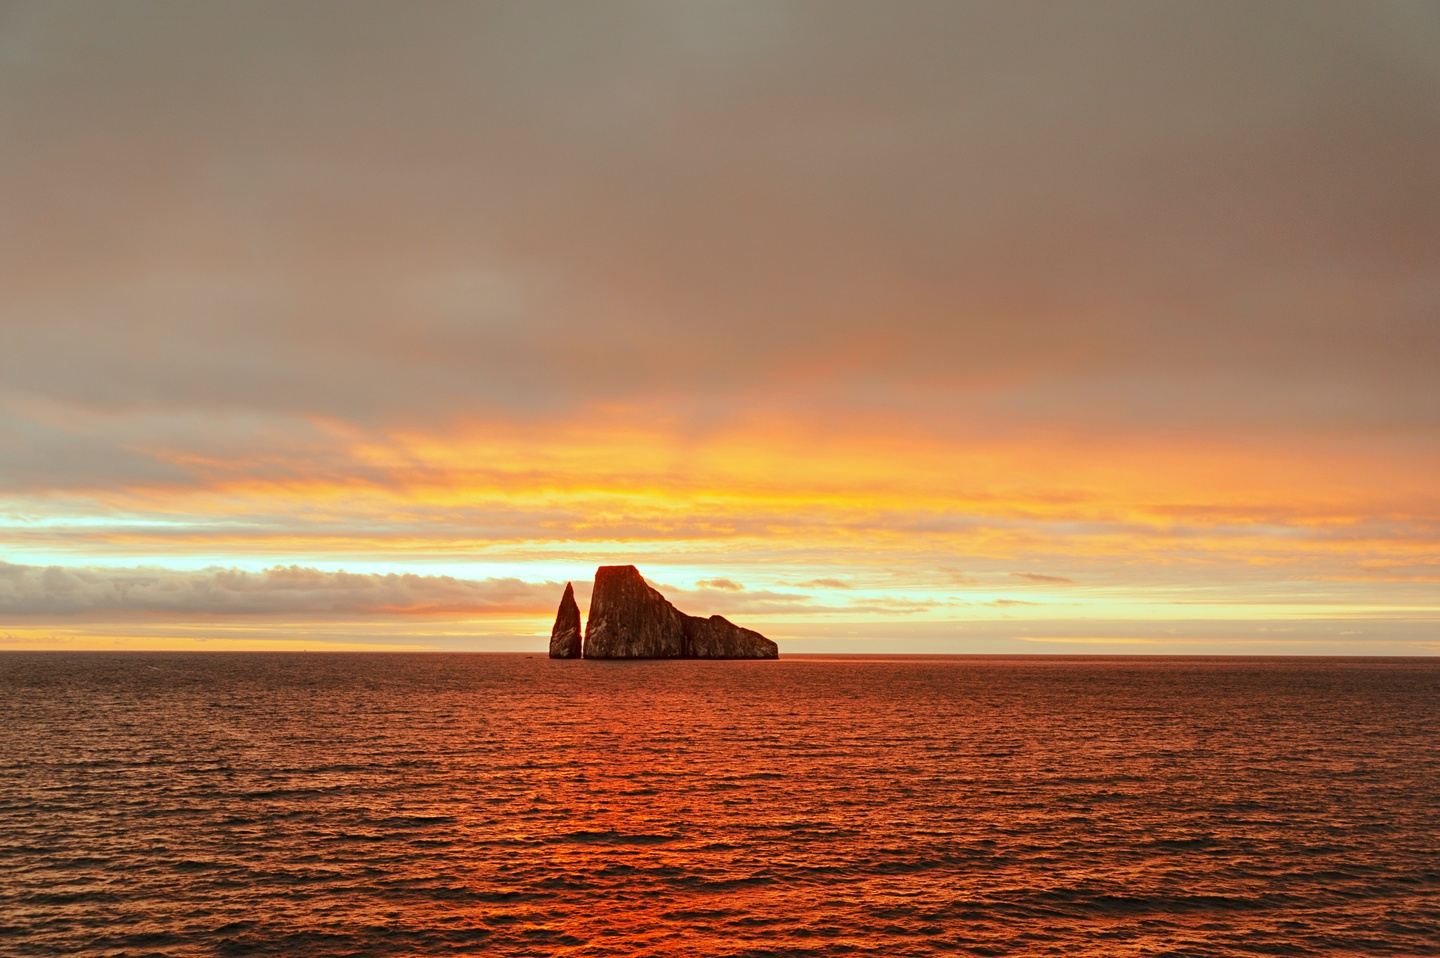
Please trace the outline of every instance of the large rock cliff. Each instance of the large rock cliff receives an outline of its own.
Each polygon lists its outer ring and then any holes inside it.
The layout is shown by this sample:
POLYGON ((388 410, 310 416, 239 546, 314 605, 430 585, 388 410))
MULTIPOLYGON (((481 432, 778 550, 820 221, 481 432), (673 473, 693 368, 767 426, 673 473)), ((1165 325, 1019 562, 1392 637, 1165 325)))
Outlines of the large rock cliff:
POLYGON ((758 633, 738 627, 718 615, 706 618, 684 615, 644 580, 635 566, 601 566, 596 574, 584 639, 584 658, 778 658, 778 646, 758 633))
POLYGON ((657 591, 648 585, 634 566, 602 566, 597 569, 590 603, 585 635, 585 656, 591 658, 685 658, 685 617, 657 591))
POLYGON ((567 583, 552 630, 549 649, 549 658, 580 658, 582 647, 581 621, 579 609, 574 597, 573 584, 567 583))

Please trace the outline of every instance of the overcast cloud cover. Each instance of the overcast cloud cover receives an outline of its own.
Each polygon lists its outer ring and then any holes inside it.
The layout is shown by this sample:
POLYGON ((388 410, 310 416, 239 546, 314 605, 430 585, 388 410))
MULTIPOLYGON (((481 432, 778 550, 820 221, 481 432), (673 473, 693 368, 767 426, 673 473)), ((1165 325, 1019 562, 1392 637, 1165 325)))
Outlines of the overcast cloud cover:
POLYGON ((1163 426, 1435 430, 1440 401, 1428 384, 1440 335, 1434 314, 1439 254, 1440 10, 1421 3, 783 4, 436 4, 409 18, 385 4, 45 4, 4 4, 0 29, 0 197, 6 210, 3 379, 9 400, 38 397, 88 407, 420 422, 568 414, 596 401, 676 406, 689 417, 737 415, 757 407, 794 414, 903 409, 939 431, 957 413, 1163 426))
MULTIPOLYGON (((0 2, 0 553, 21 565, 175 562, 246 555, 285 566, 355 560, 424 574, 427 556, 511 563, 518 579, 550 582, 538 560, 568 562, 564 576, 631 554, 626 541, 681 540, 698 580, 844 582, 850 568, 978 569, 1022 586, 1078 593, 1135 557, 1184 553, 1195 589, 1225 583, 1232 601, 1312 593, 1345 578, 1401 582, 1367 603, 1435 613, 1440 503, 1429 476, 1440 466, 1440 5, 1416 2, 614 3, 120 3, 0 2)), ((257 572, 275 613, 413 602, 506 605, 504 586, 364 578, 291 595, 257 572)), ((125 588, 81 583, 74 592, 120 608, 183 592, 206 614, 238 594, 212 572, 125 588)), ((1135 589, 1173 588, 1178 568, 1147 560, 1126 572, 1135 589)), ((1024 597, 930 591, 913 599, 929 608, 1024 597)))

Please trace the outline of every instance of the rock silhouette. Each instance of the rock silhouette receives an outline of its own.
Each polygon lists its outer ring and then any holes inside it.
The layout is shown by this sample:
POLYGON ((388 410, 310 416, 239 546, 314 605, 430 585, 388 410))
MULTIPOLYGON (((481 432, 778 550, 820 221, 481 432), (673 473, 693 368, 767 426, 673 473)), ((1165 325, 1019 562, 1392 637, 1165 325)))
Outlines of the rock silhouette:
POLYGON ((685 617, 657 591, 648 585, 634 566, 602 566, 597 569, 590 603, 585 636, 585 654, 591 658, 685 658, 685 617))
POLYGON ((549 658, 580 658, 582 650, 582 638, 580 613, 574 597, 573 584, 567 583, 552 630, 549 649, 549 658))
POLYGON ((645 581, 635 566, 599 566, 595 578, 584 638, 583 657, 601 659, 636 658, 778 658, 778 645, 756 632, 739 627, 718 615, 705 618, 683 614, 645 581))
POLYGON ((708 618, 685 616, 688 658, 778 658, 778 645, 757 632, 734 625, 722 616, 713 615, 708 618))

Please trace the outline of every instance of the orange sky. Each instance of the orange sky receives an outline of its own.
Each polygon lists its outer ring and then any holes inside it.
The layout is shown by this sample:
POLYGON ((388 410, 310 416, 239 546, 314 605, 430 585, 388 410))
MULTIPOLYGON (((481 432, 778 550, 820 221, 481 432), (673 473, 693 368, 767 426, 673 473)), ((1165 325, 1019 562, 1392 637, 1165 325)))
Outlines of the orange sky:
POLYGON ((1440 14, 1416 5, 1387 4, 1034 6, 789 4, 461 5, 400 19, 383 4, 113 6, 15 3, 0 14, 0 470, 0 647, 540 649, 564 581, 575 580, 583 606, 595 565, 631 561, 689 612, 722 612, 797 651, 1323 652, 1431 654, 1440 650, 1440 321, 1440 65, 1440 14))

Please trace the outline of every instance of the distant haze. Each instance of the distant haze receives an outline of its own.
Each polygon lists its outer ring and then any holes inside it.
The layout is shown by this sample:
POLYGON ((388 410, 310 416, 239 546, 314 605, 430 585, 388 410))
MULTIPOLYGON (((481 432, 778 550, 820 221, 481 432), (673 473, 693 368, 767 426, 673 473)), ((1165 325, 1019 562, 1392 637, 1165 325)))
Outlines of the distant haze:
POLYGON ((690 613, 722 613, 799 651, 1440 652, 1440 5, 1420 3, 687 3, 72 3, 0 4, 0 647, 542 648, 565 581, 585 598, 596 565, 632 562, 690 613))

